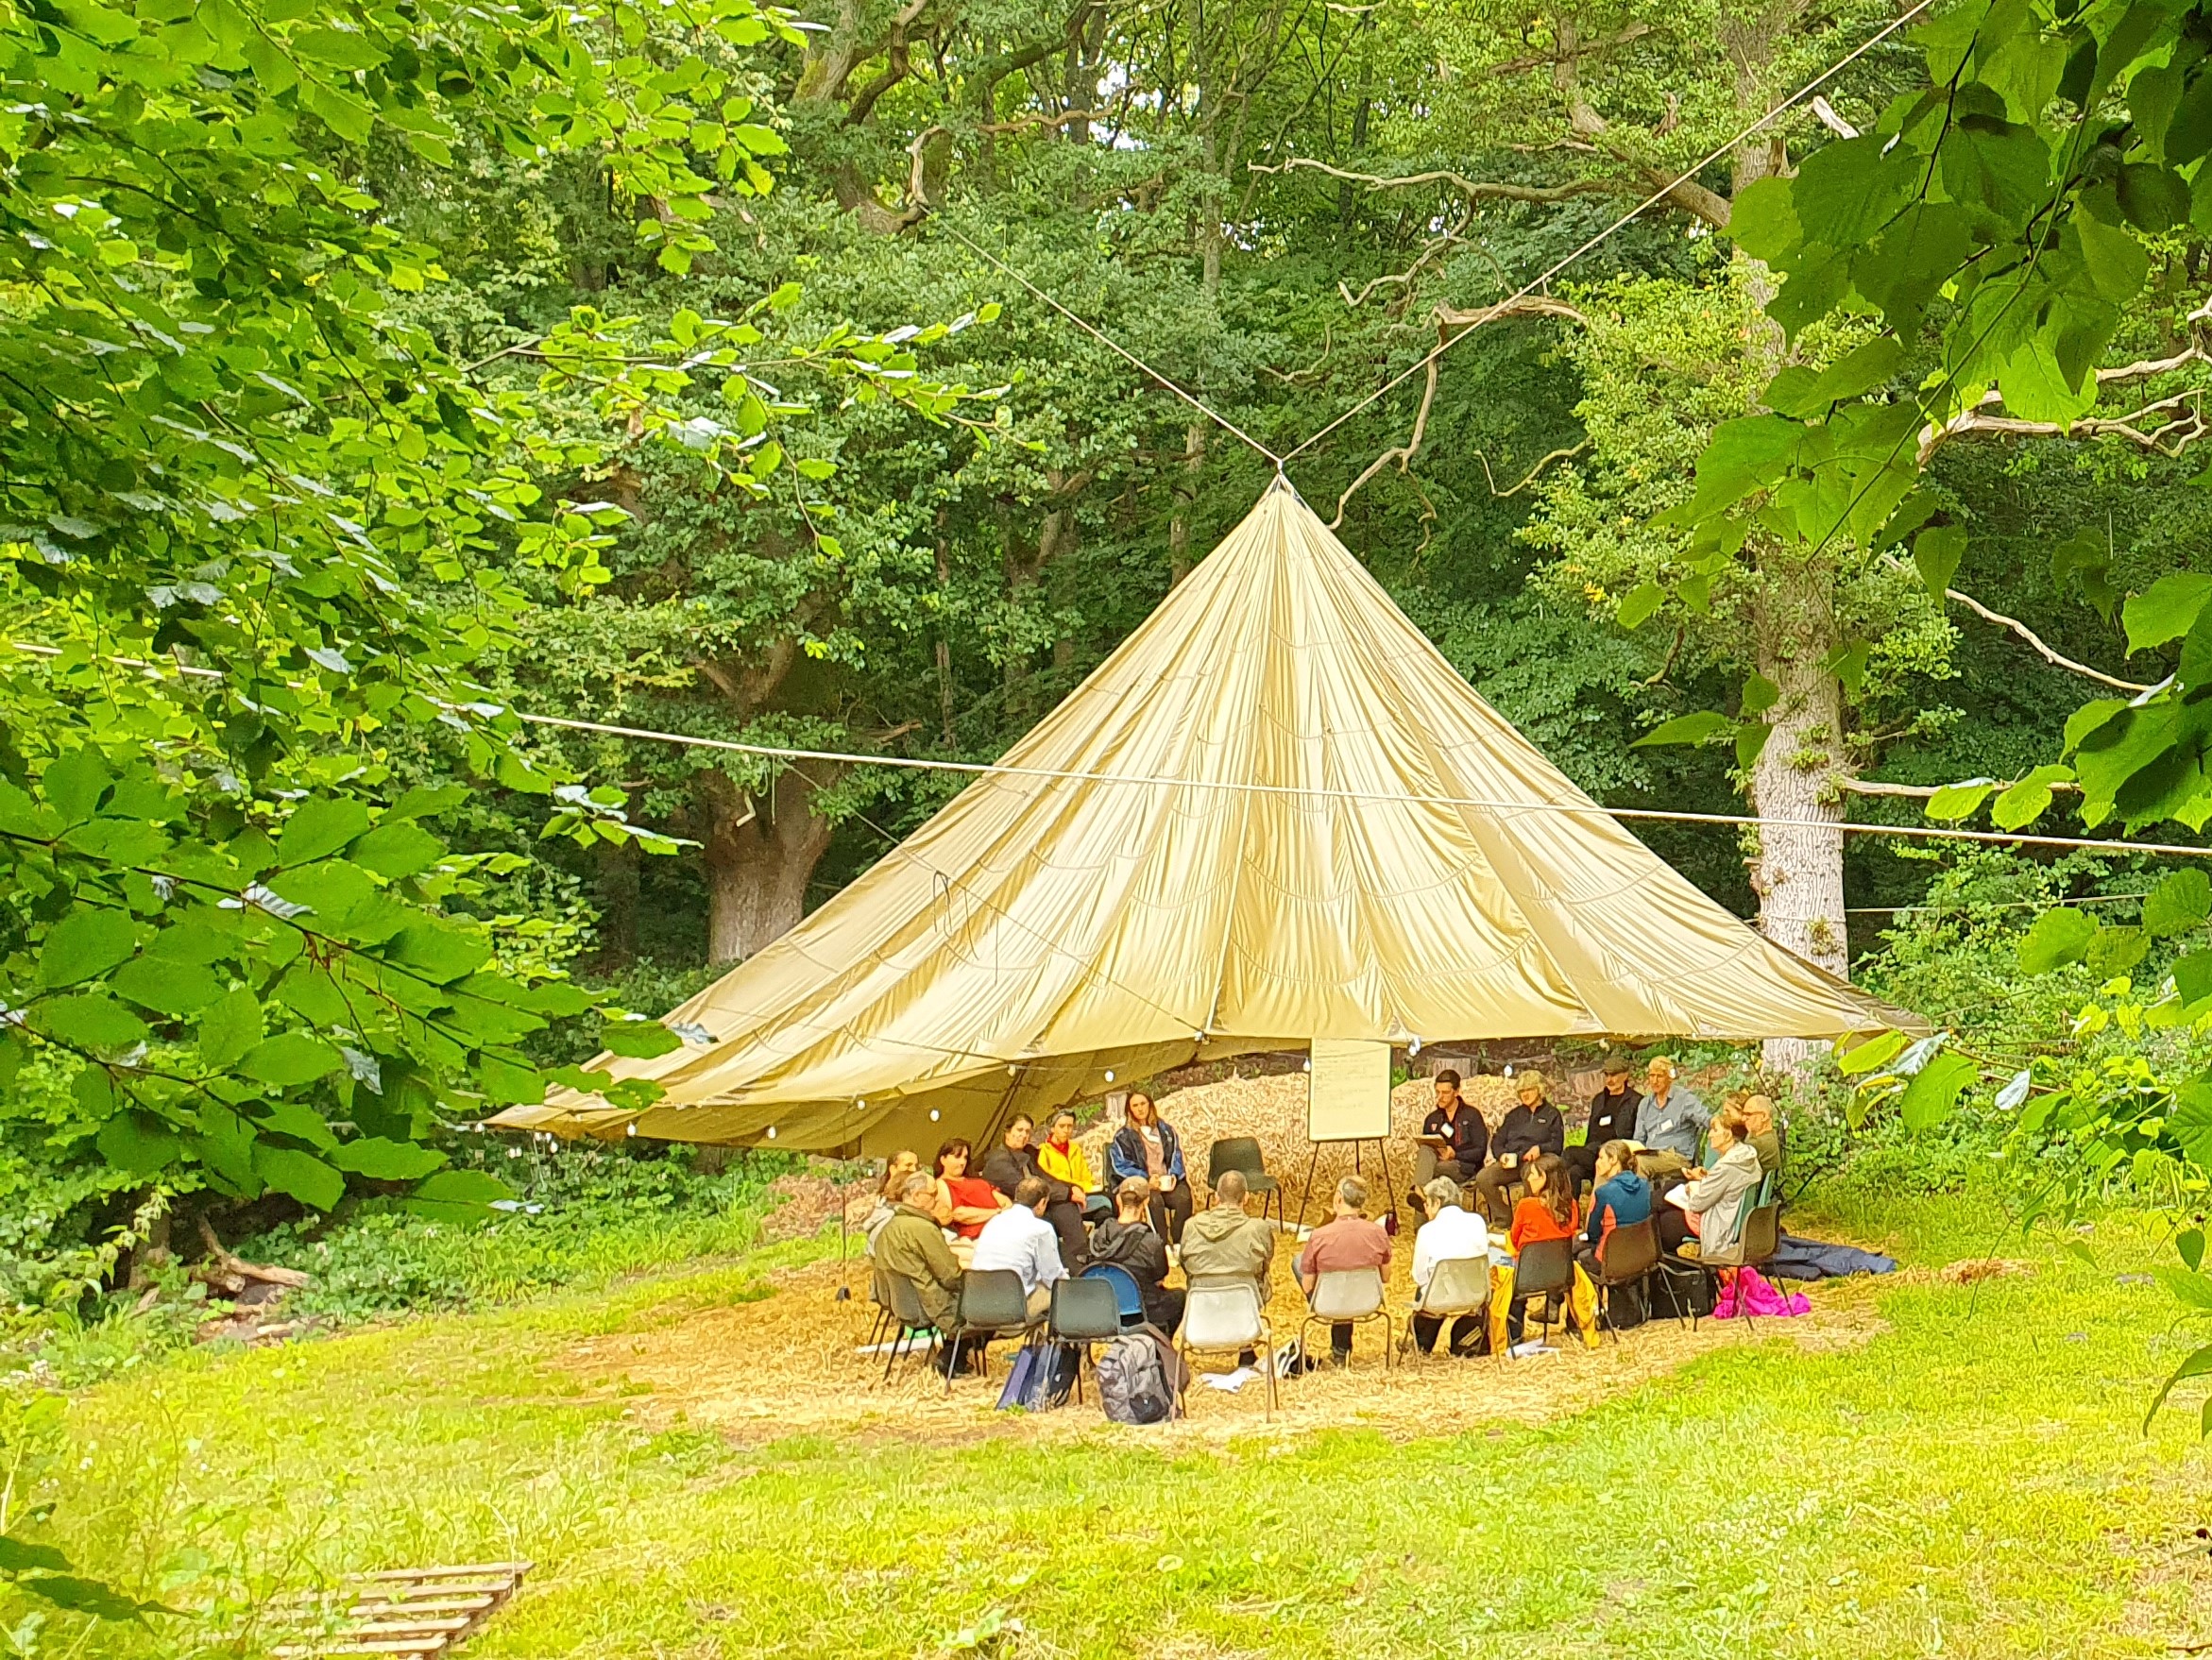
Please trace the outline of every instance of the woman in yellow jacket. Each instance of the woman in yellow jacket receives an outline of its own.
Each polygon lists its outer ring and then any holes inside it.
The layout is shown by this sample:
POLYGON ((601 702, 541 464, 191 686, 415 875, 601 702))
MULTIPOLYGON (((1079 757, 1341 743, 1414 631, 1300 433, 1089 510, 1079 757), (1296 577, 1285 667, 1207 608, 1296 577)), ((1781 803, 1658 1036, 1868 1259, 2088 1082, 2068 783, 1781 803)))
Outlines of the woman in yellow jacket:
POLYGON ((1099 1188, 1081 1147, 1074 1143, 1075 1120, 1073 1114, 1063 1110, 1052 1119, 1046 1143, 1037 1149, 1037 1161, 1044 1174, 1055 1182, 1066 1184, 1065 1197, 1056 1192, 1045 1216, 1059 1233, 1063 1258, 1070 1273, 1079 1273, 1089 1251, 1084 1223, 1088 1199, 1099 1188))

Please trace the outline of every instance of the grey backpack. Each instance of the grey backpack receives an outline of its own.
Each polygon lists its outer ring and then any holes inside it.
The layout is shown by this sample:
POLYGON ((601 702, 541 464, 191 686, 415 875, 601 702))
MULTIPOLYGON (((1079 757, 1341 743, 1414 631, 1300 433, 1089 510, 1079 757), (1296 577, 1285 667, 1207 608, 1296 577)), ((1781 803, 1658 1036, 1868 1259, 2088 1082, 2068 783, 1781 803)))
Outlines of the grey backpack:
POLYGON ((1157 1345, 1147 1332, 1137 1331, 1110 1341, 1095 1364, 1103 1411, 1107 1418, 1118 1423, 1148 1424, 1162 1422, 1174 1415, 1175 1397, 1157 1345))

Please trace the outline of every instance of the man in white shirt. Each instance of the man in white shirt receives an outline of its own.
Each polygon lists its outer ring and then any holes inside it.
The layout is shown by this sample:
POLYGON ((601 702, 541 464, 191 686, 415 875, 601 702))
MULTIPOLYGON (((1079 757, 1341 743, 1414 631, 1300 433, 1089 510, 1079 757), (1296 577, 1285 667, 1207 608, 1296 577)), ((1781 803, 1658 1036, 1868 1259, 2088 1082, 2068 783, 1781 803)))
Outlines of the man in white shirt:
POLYGON ((984 1225, 976 1242, 970 1271, 1012 1270, 1020 1276, 1030 1318, 1043 1318, 1049 1309, 1051 1284, 1068 1275, 1059 1246, 1059 1233, 1044 1218, 1051 1190, 1042 1178, 1032 1177, 1022 1179, 1014 1189, 1012 1205, 984 1225))
MULTIPOLYGON (((1417 1305, 1413 1317, 1413 1337, 1423 1353, 1432 1352, 1445 1318, 1421 1311, 1439 1263, 1449 1261, 1467 1261, 1478 1263, 1477 1275, 1488 1277, 1489 1233, 1482 1217, 1464 1207, 1458 1183, 1439 1177, 1419 1190, 1429 1219, 1417 1232, 1412 1268, 1417 1305)), ((1481 1313, 1463 1313, 1453 1322, 1448 1350, 1458 1355, 1479 1352, 1475 1343, 1484 1327, 1481 1313)))

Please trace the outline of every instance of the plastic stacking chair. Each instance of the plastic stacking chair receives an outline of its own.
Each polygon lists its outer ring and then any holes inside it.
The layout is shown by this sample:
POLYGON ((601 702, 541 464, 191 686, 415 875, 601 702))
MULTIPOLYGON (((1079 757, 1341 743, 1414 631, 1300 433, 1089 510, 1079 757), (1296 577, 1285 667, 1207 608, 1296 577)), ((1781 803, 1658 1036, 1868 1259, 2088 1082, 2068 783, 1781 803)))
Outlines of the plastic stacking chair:
POLYGON ((1600 1325, 1619 1343, 1621 1335, 1611 1317, 1610 1294, 1617 1289, 1640 1285, 1659 1267, 1661 1255, 1655 1219, 1647 1218, 1640 1223, 1617 1225, 1606 1237, 1597 1256, 1596 1287, 1599 1298, 1600 1325))
POLYGON ((1026 1333, 1036 1325, 1029 1313, 1020 1276, 1012 1270, 968 1270, 962 1277, 953 1330, 944 1336, 952 1353, 945 1367, 945 1392, 948 1396, 963 1340, 973 1335, 989 1336, 1016 1331, 1026 1333))
POLYGON ((1548 1343, 1550 1330, 1549 1297, 1572 1295, 1575 1266, 1572 1239, 1532 1241, 1523 1247, 1516 1264, 1512 1296, 1515 1304, 1539 1296, 1547 1299, 1541 1339, 1548 1343))
POLYGON ((1276 1402, 1276 1378, 1271 1330, 1261 1302, 1257 1285, 1246 1279, 1200 1279, 1190 1282, 1183 1323, 1176 1339, 1182 1354, 1256 1351, 1265 1376, 1265 1415, 1270 1420, 1276 1402))
MULTIPOLYGON (((1482 1315, 1488 1309, 1491 1284, 1488 1256, 1479 1258, 1447 1259, 1437 1263, 1425 1292, 1417 1300, 1416 1313, 1442 1319, 1482 1315)), ((1449 1357, 1450 1340, 1448 1328, 1438 1331, 1438 1340, 1449 1357)))
POLYGON ((1245 1137, 1217 1139, 1209 1149, 1208 1182, 1209 1193, 1217 1185, 1221 1175, 1234 1168, 1246 1176, 1249 1192, 1262 1196, 1262 1219, 1267 1215, 1268 1196, 1272 1194, 1278 1226, 1284 1224, 1284 1203, 1279 1182, 1265 1171, 1262 1153, 1257 1139, 1245 1137))
POLYGON ((1379 1318, 1385 1325, 1385 1359, 1387 1371, 1393 1362, 1395 1342, 1393 1320, 1386 1305, 1384 1278, 1379 1267, 1324 1272, 1319 1276, 1306 1316, 1301 1327, 1300 1352, 1309 1352, 1305 1339, 1306 1330, 1317 1322, 1364 1324, 1379 1318))
MULTIPOLYGON (((1744 1221, 1739 1244, 1739 1262, 1733 1265, 1764 1271, 1778 1249, 1780 1205, 1768 1201, 1756 1206, 1744 1221)), ((1739 1292, 1737 1302, 1739 1315, 1749 1325, 1753 1319, 1745 1300, 1739 1292)))
POLYGON ((1104 1279, 1068 1277, 1053 1283, 1046 1331, 1050 1340, 1076 1347, 1079 1360, 1075 1386, 1078 1402, 1082 1400, 1082 1371, 1092 1365, 1091 1344, 1117 1338, 1122 1330, 1118 1297, 1113 1285, 1104 1279))
POLYGON ((887 1301, 896 1330, 880 1381, 888 1381, 898 1360, 914 1350, 913 1342, 922 1332, 933 1330, 933 1323, 924 1308, 917 1287, 906 1277, 892 1270, 878 1269, 887 1301))
POLYGON ((1126 1330, 1144 1324, 1146 1313, 1141 1288, 1132 1273, 1116 1263, 1094 1263, 1084 1269, 1080 1278, 1101 1279, 1114 1286, 1122 1329, 1126 1330))

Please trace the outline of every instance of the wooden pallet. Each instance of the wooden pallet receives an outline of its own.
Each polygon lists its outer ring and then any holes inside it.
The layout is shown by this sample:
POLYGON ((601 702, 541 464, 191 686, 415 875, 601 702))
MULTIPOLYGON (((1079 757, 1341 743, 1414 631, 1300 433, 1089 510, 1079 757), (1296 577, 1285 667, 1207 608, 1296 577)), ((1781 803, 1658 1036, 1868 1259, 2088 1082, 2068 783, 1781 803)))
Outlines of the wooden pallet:
POLYGON ((435 1660, 458 1646, 512 1596, 533 1563, 508 1562, 388 1570, 348 1576, 335 1593, 312 1593, 293 1600, 281 1610, 280 1642, 269 1652, 280 1660, 312 1660, 340 1656, 394 1656, 405 1660, 435 1660))

